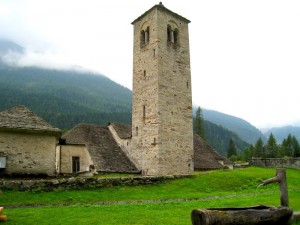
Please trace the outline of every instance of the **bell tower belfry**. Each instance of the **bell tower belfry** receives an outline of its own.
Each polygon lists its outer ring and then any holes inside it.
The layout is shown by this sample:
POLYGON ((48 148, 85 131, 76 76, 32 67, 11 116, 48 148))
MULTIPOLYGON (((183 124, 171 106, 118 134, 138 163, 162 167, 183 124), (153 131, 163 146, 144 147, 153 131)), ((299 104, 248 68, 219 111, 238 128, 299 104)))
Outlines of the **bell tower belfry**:
POLYGON ((134 29, 133 66, 133 86, 132 109, 132 145, 129 153, 136 162, 144 175, 154 175, 181 174, 193 171, 193 140, 192 107, 191 79, 188 25, 190 21, 166 8, 161 3, 154 6, 132 22, 134 29))

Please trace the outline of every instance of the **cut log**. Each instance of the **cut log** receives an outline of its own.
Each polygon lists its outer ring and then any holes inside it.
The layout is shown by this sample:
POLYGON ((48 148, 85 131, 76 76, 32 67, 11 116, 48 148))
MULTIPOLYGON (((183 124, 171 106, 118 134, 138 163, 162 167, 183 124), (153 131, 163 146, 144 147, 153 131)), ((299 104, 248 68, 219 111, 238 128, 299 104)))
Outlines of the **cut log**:
POLYGON ((292 219, 293 213, 292 209, 288 207, 270 207, 261 205, 261 206, 248 207, 236 208, 217 208, 197 209, 193 210, 191 214, 192 225, 241 225, 266 225, 264 224, 273 225, 288 225, 292 223, 292 219))
POLYGON ((5 221, 3 222, 7 221, 7 216, 5 215, 0 215, 0 221, 5 221))

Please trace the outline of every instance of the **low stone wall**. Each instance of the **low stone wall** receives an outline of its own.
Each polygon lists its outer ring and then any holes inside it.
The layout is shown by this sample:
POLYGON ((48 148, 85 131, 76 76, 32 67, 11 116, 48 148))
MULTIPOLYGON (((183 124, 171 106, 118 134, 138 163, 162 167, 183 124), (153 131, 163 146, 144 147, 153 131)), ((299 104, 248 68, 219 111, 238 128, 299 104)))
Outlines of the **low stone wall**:
POLYGON ((112 187, 115 186, 134 186, 143 185, 156 184, 161 183, 168 180, 172 180, 182 178, 190 178, 196 175, 188 174, 186 175, 157 176, 132 177, 126 178, 105 178, 83 177, 75 177, 55 179, 35 179, 27 180, 23 179, 18 180, 12 179, 4 179, 0 180, 0 189, 7 190, 30 191, 42 191, 65 190, 92 189, 112 187))
POLYGON ((293 168, 300 169, 300 158, 254 158, 250 160, 250 165, 265 167, 278 167, 289 168, 293 168))

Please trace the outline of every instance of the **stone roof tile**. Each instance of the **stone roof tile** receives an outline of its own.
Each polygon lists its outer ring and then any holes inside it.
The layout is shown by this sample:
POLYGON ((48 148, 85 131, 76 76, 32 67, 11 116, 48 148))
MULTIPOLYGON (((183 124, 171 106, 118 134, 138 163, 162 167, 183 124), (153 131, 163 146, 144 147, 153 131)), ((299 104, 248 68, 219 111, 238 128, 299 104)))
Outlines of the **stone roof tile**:
POLYGON ((3 129, 8 129, 22 131, 22 130, 27 131, 52 132, 59 134, 61 133, 61 130, 52 126, 41 118, 25 107, 25 106, 21 105, 17 105, 17 106, 4 111, 0 112, 0 128, 3 129))
POLYGON ((73 128, 65 134, 62 138, 66 140, 66 144, 84 144, 86 145, 97 171, 114 172, 138 172, 138 170, 125 154, 115 141, 108 128, 103 126, 90 124, 79 124, 73 128))
POLYGON ((194 166, 195 170, 202 170, 219 169, 224 168, 224 164, 223 166, 219 161, 223 161, 226 165, 229 161, 229 160, 222 156, 207 143, 199 136, 198 135, 194 135, 194 166))

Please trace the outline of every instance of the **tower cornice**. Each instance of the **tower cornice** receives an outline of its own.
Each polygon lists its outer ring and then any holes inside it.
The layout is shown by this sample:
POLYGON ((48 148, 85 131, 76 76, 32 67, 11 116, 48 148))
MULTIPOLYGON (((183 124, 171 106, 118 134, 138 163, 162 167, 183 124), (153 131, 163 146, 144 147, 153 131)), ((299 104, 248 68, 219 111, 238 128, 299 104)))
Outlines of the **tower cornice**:
POLYGON ((172 15, 178 19, 179 19, 185 22, 186 23, 190 23, 191 21, 180 15, 166 8, 162 3, 161 1, 159 4, 155 5, 140 16, 131 23, 133 25, 138 21, 144 17, 152 11, 152 10, 157 9, 157 10, 161 10, 168 13, 172 15))

